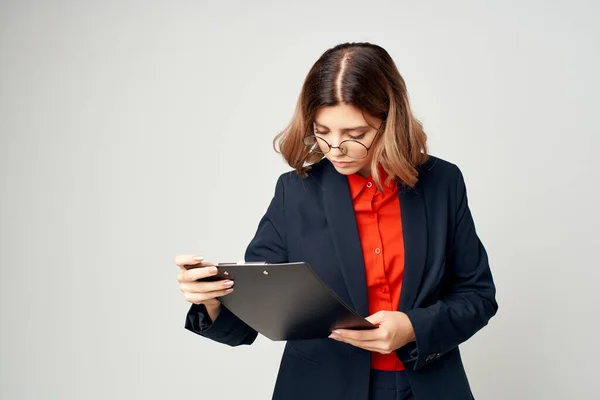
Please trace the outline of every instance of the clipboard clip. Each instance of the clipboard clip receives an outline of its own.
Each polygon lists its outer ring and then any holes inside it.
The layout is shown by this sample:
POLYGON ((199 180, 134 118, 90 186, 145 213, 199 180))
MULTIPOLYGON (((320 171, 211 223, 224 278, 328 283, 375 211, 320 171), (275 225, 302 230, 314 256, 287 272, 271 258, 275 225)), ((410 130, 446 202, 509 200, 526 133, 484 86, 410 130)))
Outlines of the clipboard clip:
POLYGON ((265 265, 269 264, 265 261, 257 261, 247 262, 243 260, 240 260, 236 262, 220 263, 216 264, 219 266, 236 265, 265 265))

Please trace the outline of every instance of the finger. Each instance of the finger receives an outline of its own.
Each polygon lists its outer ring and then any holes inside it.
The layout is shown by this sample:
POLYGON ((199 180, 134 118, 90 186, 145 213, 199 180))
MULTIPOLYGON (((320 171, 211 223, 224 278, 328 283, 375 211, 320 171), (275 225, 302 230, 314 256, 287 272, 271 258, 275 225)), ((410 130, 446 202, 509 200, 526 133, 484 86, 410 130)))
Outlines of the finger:
POLYGON ((338 337, 339 338, 332 338, 332 339, 340 341, 365 350, 371 351, 382 352, 382 347, 380 341, 358 341, 350 339, 338 337))
POLYGON ((192 269, 209 266, 214 266, 215 264, 209 261, 202 261, 195 264, 186 264, 179 268, 183 269, 181 270, 188 269, 192 269))
POLYGON ((199 280, 197 279, 202 279, 210 277, 215 275, 218 273, 218 269, 213 266, 208 266, 206 267, 190 269, 182 269, 177 276, 177 280, 180 282, 193 282, 199 280))
POLYGON ((197 266, 215 265, 212 263, 204 260, 204 257, 198 255, 192 254, 187 254, 185 255, 179 255, 175 256, 175 264, 179 266, 182 269, 188 269, 192 266, 197 266))
POLYGON ((181 267, 186 264, 196 264, 203 260, 204 259, 203 257, 196 254, 184 254, 182 255, 176 255, 175 258, 175 264, 181 267), (198 258, 200 259, 195 259, 198 258))
POLYGON ((188 282, 186 281, 179 284, 181 292, 198 293, 205 293, 214 291, 218 291, 226 289, 233 287, 234 282, 230 280, 219 280, 221 281, 209 282, 188 282))
POLYGON ((233 288, 224 290, 216 291, 205 293, 184 293, 184 297, 186 301, 196 304, 200 304, 203 302, 228 295, 233 291, 233 288))
POLYGON ((341 337, 360 341, 364 341, 379 340, 383 337, 383 329, 377 328, 378 329, 363 330, 337 329, 332 332, 341 337))
POLYGON ((385 317, 385 312, 383 311, 379 311, 365 318, 366 320, 375 325, 379 325, 380 324, 384 321, 385 317))
POLYGON ((384 354, 390 353, 391 351, 387 349, 387 342, 380 340, 365 341, 361 341, 350 339, 342 338, 344 339, 336 339, 351 345, 371 351, 375 351, 384 354))

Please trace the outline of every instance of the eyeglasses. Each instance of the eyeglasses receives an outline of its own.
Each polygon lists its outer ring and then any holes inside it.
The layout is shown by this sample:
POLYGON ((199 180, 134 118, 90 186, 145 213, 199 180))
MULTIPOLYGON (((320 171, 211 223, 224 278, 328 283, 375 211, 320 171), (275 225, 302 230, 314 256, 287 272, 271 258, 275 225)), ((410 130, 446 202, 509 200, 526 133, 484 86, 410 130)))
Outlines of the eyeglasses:
POLYGON ((354 139, 345 140, 340 142, 339 146, 333 146, 324 139, 316 135, 305 136, 302 140, 306 146, 311 148, 310 151, 322 154, 326 154, 335 148, 339 149, 344 155, 354 159, 362 159, 367 157, 369 151, 372 147, 379 132, 385 121, 384 119, 381 124, 376 133, 370 146, 367 146, 359 141, 354 139), (322 151, 322 145, 325 145, 326 150, 322 151))

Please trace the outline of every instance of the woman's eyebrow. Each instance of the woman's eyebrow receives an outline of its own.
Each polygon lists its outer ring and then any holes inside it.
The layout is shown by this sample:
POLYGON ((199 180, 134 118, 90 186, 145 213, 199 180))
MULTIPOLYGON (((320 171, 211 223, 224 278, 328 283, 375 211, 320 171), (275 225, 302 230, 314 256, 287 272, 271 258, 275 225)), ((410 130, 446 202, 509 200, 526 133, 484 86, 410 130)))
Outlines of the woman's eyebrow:
MULTIPOLYGON (((340 131, 343 133, 353 131, 364 129, 368 129, 372 127, 369 126, 361 126, 357 127, 347 128, 342 128, 340 131)), ((319 123, 315 120, 314 123, 321 128, 328 129, 330 129, 329 128, 319 123)))

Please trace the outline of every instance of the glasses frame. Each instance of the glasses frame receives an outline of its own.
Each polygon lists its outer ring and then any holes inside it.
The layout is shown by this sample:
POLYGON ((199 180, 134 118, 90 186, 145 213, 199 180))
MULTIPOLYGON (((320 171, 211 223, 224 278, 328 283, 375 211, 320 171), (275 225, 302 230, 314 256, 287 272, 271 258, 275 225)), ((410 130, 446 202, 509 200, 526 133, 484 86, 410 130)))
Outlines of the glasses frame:
POLYGON ((354 139, 347 139, 340 142, 338 146, 333 146, 323 138, 318 136, 315 134, 305 136, 302 140, 305 145, 309 147, 317 145, 319 150, 315 152, 322 154, 328 154, 333 149, 338 149, 345 155, 353 159, 363 159, 367 157, 369 152, 373 146, 378 135, 382 127, 386 121, 384 118, 375 134, 372 141, 370 145, 368 146, 358 140, 354 139), (352 157, 345 153, 342 149, 342 145, 347 142, 355 142, 359 144, 365 148, 367 152, 365 156, 360 158, 352 157), (320 151, 320 146, 318 146, 318 141, 313 144, 307 144, 306 141, 309 138, 313 138, 313 137, 317 140, 321 140, 328 146, 328 150, 325 152, 320 151))

